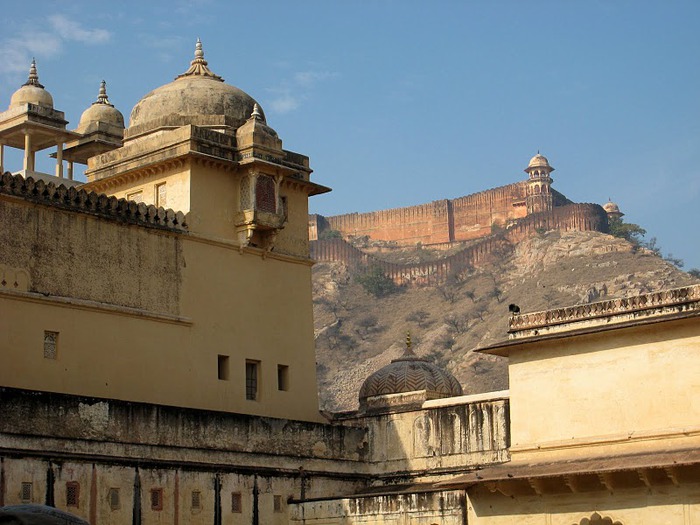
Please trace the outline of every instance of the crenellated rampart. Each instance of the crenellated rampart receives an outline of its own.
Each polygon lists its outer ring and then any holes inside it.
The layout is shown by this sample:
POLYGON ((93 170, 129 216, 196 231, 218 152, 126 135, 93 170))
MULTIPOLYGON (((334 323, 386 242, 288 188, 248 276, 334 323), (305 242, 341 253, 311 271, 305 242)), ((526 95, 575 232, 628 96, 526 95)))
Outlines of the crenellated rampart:
POLYGON ((607 231, 608 225, 607 216, 602 207, 596 204, 568 204, 553 209, 552 211, 533 214, 521 219, 513 221, 500 234, 491 234, 490 227, 488 234, 457 253, 435 261, 405 264, 387 262, 361 250, 340 238, 311 241, 310 246, 312 259, 322 262, 341 262, 355 269, 363 267, 377 266, 398 285, 434 285, 445 281, 448 276, 469 267, 480 267, 494 255, 501 255, 511 250, 514 244, 530 236, 546 230, 607 231))

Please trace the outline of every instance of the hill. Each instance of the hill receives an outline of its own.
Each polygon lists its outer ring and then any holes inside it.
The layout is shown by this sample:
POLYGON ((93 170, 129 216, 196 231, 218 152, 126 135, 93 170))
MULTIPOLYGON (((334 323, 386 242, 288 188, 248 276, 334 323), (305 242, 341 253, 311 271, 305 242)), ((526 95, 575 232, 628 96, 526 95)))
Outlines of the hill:
MULTIPOLYGON (((597 232, 572 232, 549 231, 524 240, 501 253, 492 255, 485 264, 450 275, 446 282, 440 285, 404 288, 380 298, 369 294, 358 281, 356 271, 340 263, 318 263, 313 270, 314 309, 318 375, 322 409, 331 411, 350 410, 356 407, 359 388, 366 377, 401 354, 406 332, 410 331, 415 351, 449 369, 464 386, 465 395, 507 388, 506 364, 503 358, 475 353, 474 349, 506 339, 509 303, 518 304, 523 313, 634 295, 649 291, 686 285, 699 281, 656 255, 625 240, 597 232)), ((384 250, 379 256, 388 261, 426 260, 443 257, 446 253, 419 248, 384 250)))

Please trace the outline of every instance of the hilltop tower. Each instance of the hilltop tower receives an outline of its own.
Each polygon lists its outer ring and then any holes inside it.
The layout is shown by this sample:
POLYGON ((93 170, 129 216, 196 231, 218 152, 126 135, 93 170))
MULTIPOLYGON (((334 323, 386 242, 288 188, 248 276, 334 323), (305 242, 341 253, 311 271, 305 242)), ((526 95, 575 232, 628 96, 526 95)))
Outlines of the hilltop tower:
POLYGON ((524 171, 528 174, 529 178, 527 186, 526 201, 527 214, 539 213, 552 210, 553 204, 551 189, 552 178, 549 176, 554 169, 549 163, 547 158, 538 152, 530 161, 527 168, 524 171))

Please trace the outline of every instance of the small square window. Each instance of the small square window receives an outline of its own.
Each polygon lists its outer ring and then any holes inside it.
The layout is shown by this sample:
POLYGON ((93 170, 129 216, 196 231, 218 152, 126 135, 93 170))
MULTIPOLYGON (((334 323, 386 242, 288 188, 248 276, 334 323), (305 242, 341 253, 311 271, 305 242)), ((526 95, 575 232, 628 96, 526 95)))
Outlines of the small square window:
POLYGON ((199 491, 193 491, 191 494, 191 508, 194 510, 201 509, 201 492, 199 491))
POLYGON ((274 495, 274 512, 278 513, 283 511, 282 510, 282 496, 280 495, 274 495))
POLYGON ((31 482, 21 482, 21 489, 20 498, 23 503, 31 503, 32 499, 33 486, 31 482))
POLYGON ((218 355, 218 380, 229 380, 229 356, 223 355, 218 355))
POLYGON ((80 487, 78 482, 66 482, 66 507, 79 507, 79 503, 80 487))
POLYGON ((163 510, 163 488, 155 488, 150 490, 151 509, 155 511, 159 511, 163 510))
POLYGON ((259 375, 260 363, 259 361, 247 360, 246 363, 246 400, 257 400, 259 397, 259 375))
POLYGON ((242 498, 241 493, 237 492, 233 492, 231 495, 231 503, 232 513, 242 513, 242 498))
POLYGON ((160 183, 155 186, 155 203, 156 207, 167 207, 167 198, 166 183, 160 183))
POLYGON ((126 195, 127 200, 133 201, 137 203, 139 203, 143 202, 143 191, 135 191, 137 192, 130 193, 126 195))
POLYGON ((109 506, 112 511, 120 509, 120 490, 117 488, 110 488, 108 492, 108 498, 107 496, 109 506))
POLYGON ((278 390, 283 391, 287 391, 289 388, 289 367, 286 365, 278 365, 278 390))
POLYGON ((49 331, 44 331, 44 358, 49 359, 55 360, 57 357, 58 344, 59 332, 49 331))

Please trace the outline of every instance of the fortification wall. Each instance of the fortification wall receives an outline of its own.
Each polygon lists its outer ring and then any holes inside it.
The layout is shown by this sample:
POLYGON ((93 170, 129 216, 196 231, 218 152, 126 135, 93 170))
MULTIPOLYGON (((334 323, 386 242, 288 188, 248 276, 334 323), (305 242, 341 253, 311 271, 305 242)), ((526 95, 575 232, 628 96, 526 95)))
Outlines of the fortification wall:
POLYGON ((490 235, 493 222, 504 225, 511 221, 525 216, 525 181, 519 182, 451 200, 445 199, 421 205, 362 213, 354 213, 328 217, 315 216, 310 219, 310 239, 315 240, 324 229, 338 230, 345 236, 367 236, 376 240, 393 241, 405 246, 419 243, 427 245, 474 239, 490 235))
POLYGON ((531 215, 511 223, 503 233, 498 235, 491 235, 489 226, 489 234, 458 253, 436 261, 411 264, 397 264, 384 261, 351 245, 343 239, 316 240, 311 242, 311 257, 315 260, 323 262, 341 262, 353 268, 365 266, 378 266, 398 285, 434 285, 445 281, 449 275, 469 267, 478 267, 484 264, 494 255, 502 255, 513 249, 512 245, 543 230, 580 231, 593 231, 608 232, 607 216, 602 207, 596 204, 568 204, 546 212, 531 215))

